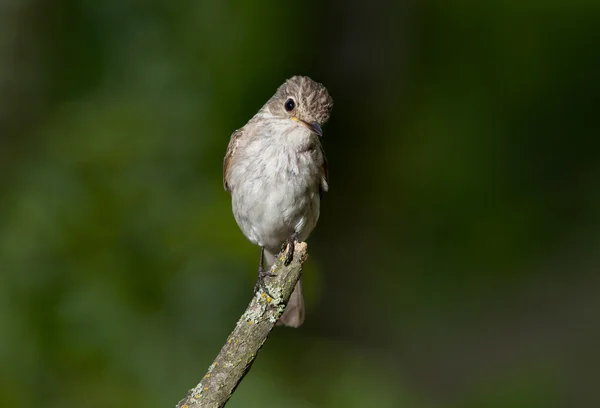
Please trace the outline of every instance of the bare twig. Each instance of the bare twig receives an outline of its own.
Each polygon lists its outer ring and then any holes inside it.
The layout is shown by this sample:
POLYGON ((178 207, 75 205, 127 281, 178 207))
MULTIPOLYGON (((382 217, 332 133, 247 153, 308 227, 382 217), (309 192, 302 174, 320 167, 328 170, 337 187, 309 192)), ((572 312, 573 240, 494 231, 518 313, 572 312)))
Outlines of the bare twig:
POLYGON ((224 406, 244 376, 249 370, 260 349, 265 342, 270 332, 283 312, 294 288, 300 277, 302 266, 307 257, 307 247, 305 243, 296 243, 293 261, 285 267, 282 256, 270 270, 277 276, 266 279, 266 287, 269 294, 258 292, 253 298, 216 358, 209 368, 206 374, 197 386, 188 391, 186 397, 177 404, 177 408, 193 408, 206 407, 215 408, 224 406))

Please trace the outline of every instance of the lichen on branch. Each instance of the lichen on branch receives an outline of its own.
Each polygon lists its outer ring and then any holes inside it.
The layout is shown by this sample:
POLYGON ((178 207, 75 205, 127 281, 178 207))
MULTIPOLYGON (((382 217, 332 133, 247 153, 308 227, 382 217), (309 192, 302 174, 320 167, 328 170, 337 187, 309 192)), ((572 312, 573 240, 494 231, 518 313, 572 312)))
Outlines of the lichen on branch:
POLYGON ((271 271, 275 276, 265 278, 265 286, 268 293, 261 291, 256 292, 246 310, 238 321, 235 328, 226 341, 221 350, 198 385, 188 391, 186 397, 177 404, 177 408, 223 407, 227 402, 244 376, 248 372, 260 349, 267 339, 276 322, 284 311, 296 284, 300 277, 303 264, 307 258, 307 243, 300 242, 295 244, 293 261, 288 266, 284 265, 283 256, 272 266, 271 271))

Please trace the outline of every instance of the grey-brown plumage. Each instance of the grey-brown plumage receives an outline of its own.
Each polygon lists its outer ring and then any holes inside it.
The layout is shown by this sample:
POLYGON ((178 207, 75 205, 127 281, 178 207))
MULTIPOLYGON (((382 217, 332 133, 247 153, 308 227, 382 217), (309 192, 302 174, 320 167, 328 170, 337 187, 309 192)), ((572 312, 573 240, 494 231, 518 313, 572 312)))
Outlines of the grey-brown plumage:
MULTIPOLYGON (((329 118, 333 102, 325 87, 307 77, 295 76, 285 82, 252 119, 243 127, 232 134, 224 160, 223 179, 225 189, 231 193, 234 216, 244 235, 252 242, 261 247, 261 261, 264 250, 265 264, 259 266, 259 281, 264 277, 284 243, 290 240, 304 241, 315 227, 319 217, 321 196, 328 190, 328 176, 327 163, 320 140, 322 133, 321 127, 329 118)), ((299 281, 279 323, 297 328, 304 321, 304 308, 301 285, 299 281)))

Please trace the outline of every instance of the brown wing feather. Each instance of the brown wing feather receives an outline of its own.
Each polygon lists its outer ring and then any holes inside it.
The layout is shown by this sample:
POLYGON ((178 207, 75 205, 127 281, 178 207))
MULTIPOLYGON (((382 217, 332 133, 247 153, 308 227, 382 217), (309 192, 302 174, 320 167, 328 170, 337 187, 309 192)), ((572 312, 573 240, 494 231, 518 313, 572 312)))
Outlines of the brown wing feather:
POLYGON ((226 153, 223 164, 223 183, 225 191, 231 191, 228 181, 229 172, 229 168, 230 164, 235 152, 239 139, 242 134, 242 129, 237 129, 231 136, 226 153))
POLYGON ((324 152, 322 148, 321 149, 321 150, 323 158, 323 163, 321 169, 321 180, 319 192, 320 192, 320 197, 323 198, 324 193, 328 191, 328 183, 329 179, 328 172, 328 162, 324 152))

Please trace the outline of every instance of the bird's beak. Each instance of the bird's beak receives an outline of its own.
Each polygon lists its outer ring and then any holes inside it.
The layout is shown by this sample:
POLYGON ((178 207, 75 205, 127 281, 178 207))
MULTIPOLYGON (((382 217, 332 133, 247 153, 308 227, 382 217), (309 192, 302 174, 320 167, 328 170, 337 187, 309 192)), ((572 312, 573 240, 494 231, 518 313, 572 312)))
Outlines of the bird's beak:
POLYGON ((302 120, 292 115, 291 119, 298 122, 309 129, 314 133, 320 136, 321 137, 323 137, 323 132, 320 126, 317 122, 314 122, 310 123, 302 120))

